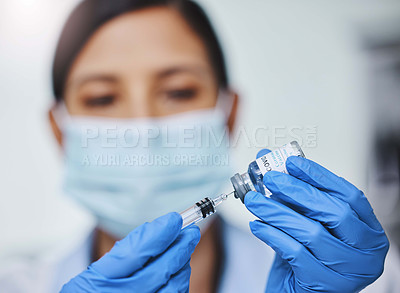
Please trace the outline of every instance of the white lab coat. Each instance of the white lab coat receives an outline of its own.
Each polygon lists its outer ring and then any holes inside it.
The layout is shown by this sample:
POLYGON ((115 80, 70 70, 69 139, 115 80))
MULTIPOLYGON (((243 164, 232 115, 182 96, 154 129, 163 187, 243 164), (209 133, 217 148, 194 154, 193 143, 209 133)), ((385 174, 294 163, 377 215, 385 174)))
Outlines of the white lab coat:
MULTIPOLYGON (((273 250, 255 237, 251 233, 224 222, 223 237, 225 248, 226 257, 225 270, 222 276, 219 293, 264 292, 269 272, 274 256, 273 250)), ((14 261, 6 266, 2 265, 0 271, 0 292, 13 293, 37 292, 46 293, 58 292, 63 284, 86 268, 90 260, 91 236, 88 237, 58 261, 45 259, 38 260, 21 259, 21 261, 14 261)), ((376 282, 365 289, 362 293, 400 293, 400 257, 396 248, 392 246, 387 258, 384 274, 376 282)))

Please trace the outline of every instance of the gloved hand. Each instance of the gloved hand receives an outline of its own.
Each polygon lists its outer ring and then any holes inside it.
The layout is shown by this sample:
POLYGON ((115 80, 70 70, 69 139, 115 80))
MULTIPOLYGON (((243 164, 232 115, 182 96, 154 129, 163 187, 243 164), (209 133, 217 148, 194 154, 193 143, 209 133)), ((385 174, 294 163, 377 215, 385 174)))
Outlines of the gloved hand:
MULTIPOLYGON (((250 223, 251 232, 275 250, 276 255, 267 284, 266 292, 358 292, 378 278, 383 271, 385 257, 389 247, 388 240, 369 203, 363 193, 353 185, 312 161, 301 157, 289 157, 285 165, 290 175, 274 171, 266 173, 263 179, 265 186, 273 193, 270 199, 256 192, 247 193, 244 201, 247 208, 260 219, 250 223)), ((269 151, 265 150, 259 156, 269 151)))
POLYGON ((157 219, 150 223, 146 223, 140 226, 123 239, 117 242, 111 250, 100 259, 89 266, 87 270, 76 276, 63 286, 61 292, 144 292, 188 292, 191 269, 189 264, 191 255, 200 239, 200 232, 197 226, 189 227, 181 231, 182 219, 178 213, 171 213, 157 219))

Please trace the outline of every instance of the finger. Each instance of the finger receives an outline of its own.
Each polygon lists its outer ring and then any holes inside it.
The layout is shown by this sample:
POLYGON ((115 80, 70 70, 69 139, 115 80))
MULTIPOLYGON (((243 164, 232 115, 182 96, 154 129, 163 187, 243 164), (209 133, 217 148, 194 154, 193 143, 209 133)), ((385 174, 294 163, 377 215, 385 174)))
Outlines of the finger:
MULTIPOLYGON (((294 211, 282 204, 255 192, 249 192, 245 198, 246 207, 263 221, 276 228, 284 232, 300 243, 309 250, 312 254, 317 259, 323 264, 331 269, 345 273, 351 273, 360 269, 359 264, 348 258, 349 255, 356 255, 368 257, 370 251, 364 252, 345 244, 333 236, 318 222, 310 219, 294 211)), ((364 269, 369 270, 369 268, 364 269)))
POLYGON ((166 284, 172 276, 182 269, 190 259, 193 252, 200 239, 200 229, 196 226, 192 226, 183 230, 171 247, 161 255, 147 264, 142 270, 137 271, 134 275, 129 278, 132 285, 132 292, 140 292, 140 288, 148 288, 150 292, 154 292, 166 284), (136 284, 141 284, 139 288, 135 288, 136 284))
POLYGON ((267 285, 265 292, 283 292, 287 291, 286 288, 287 284, 290 284, 291 280, 293 277, 292 269, 288 262, 280 257, 277 253, 275 259, 270 269, 267 285))
POLYGON ((168 280, 167 284, 160 288, 157 292, 160 293, 168 293, 170 292, 185 293, 189 291, 190 277, 191 274, 190 259, 186 264, 177 274, 173 275, 169 281, 168 280))
POLYGON ((257 159, 265 155, 266 155, 266 154, 271 152, 271 150, 267 149, 263 149, 258 152, 256 157, 257 159))
POLYGON ((282 203, 299 213, 321 223, 336 237, 345 243, 353 247, 362 249, 371 247, 371 245, 375 246, 379 246, 382 244, 377 242, 371 243, 371 239, 377 241, 382 239, 381 234, 384 231, 371 229, 367 224, 360 220, 358 216, 347 203, 335 197, 331 196, 326 192, 320 190, 309 184, 289 175, 277 172, 268 172, 263 179, 265 185, 272 193, 271 198, 274 199, 278 198, 280 203, 282 203))
POLYGON ((294 276, 293 284, 295 292, 310 292, 308 288, 313 288, 317 291, 332 292, 346 292, 340 289, 348 288, 343 283, 339 284, 334 284, 335 288, 326 287, 330 284, 326 283, 323 289, 319 283, 318 285, 319 280, 324 279, 330 280, 339 278, 343 279, 339 274, 325 266, 320 262, 300 243, 282 231, 266 223, 255 221, 250 223, 250 227, 253 234, 272 248, 282 259, 286 260, 293 270, 294 276), (318 272, 318 278, 315 277, 316 272, 318 272))
POLYGON ((372 208, 363 193, 363 192, 347 181, 345 179, 334 174, 325 168, 310 160, 300 157, 293 157, 295 156, 287 158, 286 167, 290 175, 310 184, 319 189, 327 192, 331 195, 336 197, 348 203, 357 214, 359 218, 372 228, 378 230, 382 230, 381 226, 373 212, 372 208))
POLYGON ((111 250, 100 259, 91 265, 92 268, 104 276, 111 279, 116 278, 123 278, 131 275, 136 271, 144 266, 150 259, 155 257, 165 251, 176 239, 181 231, 182 223, 182 217, 177 213, 170 213, 156 219, 150 223, 145 223, 134 230, 123 239, 117 242, 111 250))

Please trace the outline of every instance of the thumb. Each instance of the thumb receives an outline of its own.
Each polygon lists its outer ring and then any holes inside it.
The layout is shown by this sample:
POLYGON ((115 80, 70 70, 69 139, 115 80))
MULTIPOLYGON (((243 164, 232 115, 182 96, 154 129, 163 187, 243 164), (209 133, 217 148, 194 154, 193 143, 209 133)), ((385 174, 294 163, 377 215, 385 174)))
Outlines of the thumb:
POLYGON ((177 213, 170 213, 156 219, 150 223, 145 223, 134 230, 124 238, 116 243, 112 249, 100 259, 92 264, 91 268, 107 278, 123 278, 131 275, 136 271, 143 267, 151 258, 155 257, 165 251, 174 241, 178 236, 181 230, 182 224, 182 217, 177 213))
POLYGON ((262 149, 257 153, 256 157, 257 159, 265 155, 266 155, 266 154, 271 152, 271 150, 267 149, 262 149))

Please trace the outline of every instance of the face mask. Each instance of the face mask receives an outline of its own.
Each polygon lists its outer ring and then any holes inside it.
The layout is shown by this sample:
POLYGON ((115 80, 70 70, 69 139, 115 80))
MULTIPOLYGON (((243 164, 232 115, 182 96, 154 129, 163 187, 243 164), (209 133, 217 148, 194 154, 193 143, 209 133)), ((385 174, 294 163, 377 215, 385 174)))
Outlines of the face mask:
POLYGON ((64 191, 94 214, 98 220, 98 226, 116 238, 125 237, 131 230, 144 223, 172 211, 180 212, 204 197, 218 195, 231 174, 230 161, 228 151, 228 132, 226 128, 226 115, 217 108, 190 112, 154 119, 123 119, 88 117, 82 117, 63 115, 63 137, 65 157, 64 191))

